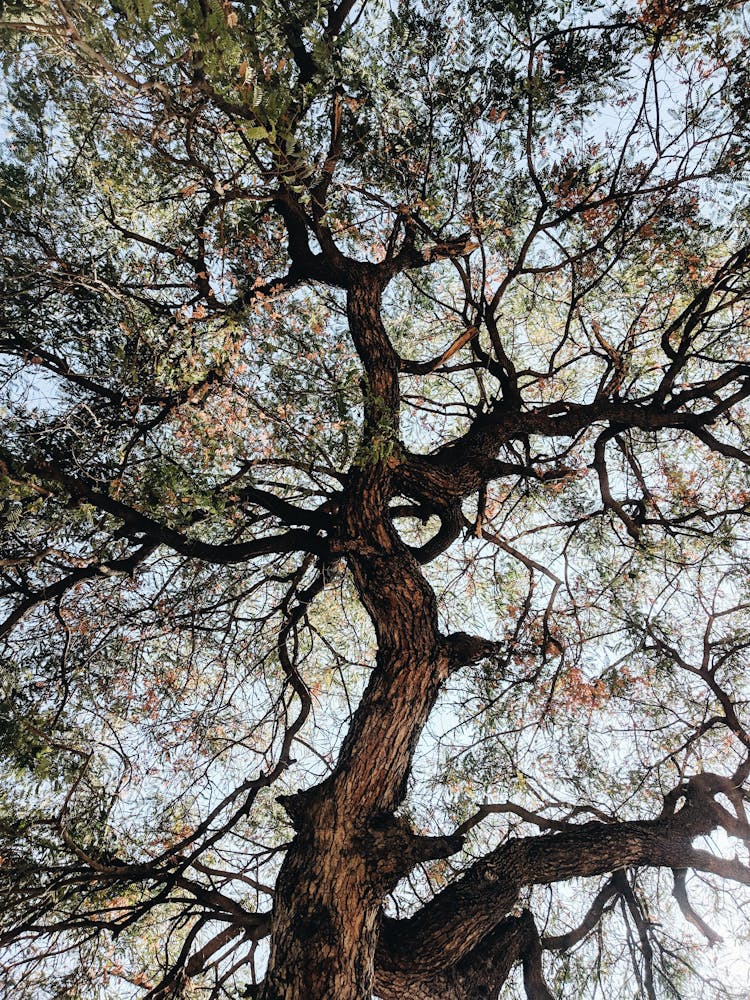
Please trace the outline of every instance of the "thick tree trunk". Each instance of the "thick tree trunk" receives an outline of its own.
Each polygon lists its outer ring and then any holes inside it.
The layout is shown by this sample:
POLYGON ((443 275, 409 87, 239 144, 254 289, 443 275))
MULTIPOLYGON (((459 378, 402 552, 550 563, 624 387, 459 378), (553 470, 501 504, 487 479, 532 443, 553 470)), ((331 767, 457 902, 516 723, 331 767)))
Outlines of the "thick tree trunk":
POLYGON ((376 989, 382 1000, 495 1000, 516 961, 524 961, 524 979, 529 1000, 552 1000, 541 973, 541 947, 538 933, 531 914, 525 910, 521 916, 506 918, 459 962, 436 974, 420 977, 413 974, 403 974, 378 966, 376 974, 376 989))
POLYGON ((273 930, 273 950, 263 995, 264 1000, 323 1000, 328 997, 343 1000, 366 1000, 372 993, 373 963, 380 900, 372 893, 365 860, 355 845, 355 836, 351 824, 331 813, 326 819, 329 825, 316 831, 315 835, 300 834, 290 850, 278 881, 273 930))
POLYGON ((371 996, 380 907, 385 893, 420 859, 451 854, 460 847, 460 838, 417 838, 392 814, 401 799, 415 740, 414 732, 426 716, 438 685, 435 680, 426 685, 401 685, 413 693, 413 700, 396 691, 399 676, 447 673, 447 656, 440 663, 416 663, 403 656, 400 667, 391 658, 391 677, 377 670, 351 728, 356 735, 345 744, 338 770, 322 785, 284 800, 298 832, 289 849, 277 883, 272 936, 272 952, 263 1000, 362 1000, 371 996))
POLYGON ((451 645, 438 633, 435 595, 393 528, 388 512, 393 464, 389 450, 398 444, 398 364, 380 319, 380 285, 368 274, 349 294, 349 318, 352 335, 366 366, 365 427, 359 463, 352 471, 342 511, 342 552, 346 555, 362 602, 373 621, 378 641, 377 664, 341 750, 335 772, 320 785, 283 801, 298 833, 287 854, 277 885, 269 968, 262 1000, 364 1000, 371 996, 380 907, 385 894, 418 860, 453 853, 460 845, 460 838, 417 838, 393 814, 402 801, 415 744, 451 666, 451 645))

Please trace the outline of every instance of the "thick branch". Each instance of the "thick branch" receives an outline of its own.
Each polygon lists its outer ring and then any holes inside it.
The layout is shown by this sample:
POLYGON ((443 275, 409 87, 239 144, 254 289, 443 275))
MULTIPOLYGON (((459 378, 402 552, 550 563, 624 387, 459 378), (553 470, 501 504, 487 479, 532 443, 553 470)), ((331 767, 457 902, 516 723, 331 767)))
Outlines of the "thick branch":
MULTIPOLYGON (((328 551, 325 541, 307 530, 292 529, 284 533, 240 542, 212 543, 192 538, 102 491, 83 478, 73 477, 51 462, 27 462, 20 471, 13 470, 18 479, 38 477, 61 485, 72 499, 85 502, 121 521, 130 534, 144 536, 152 543, 164 545, 178 553, 207 562, 222 564, 238 563, 263 555, 301 551, 322 555, 328 551)), ((310 523, 316 516, 264 491, 255 491, 253 497, 256 502, 265 501, 266 507, 278 516, 294 517, 294 523, 310 523)), ((0 452, 6 468, 13 468, 17 463, 6 453, 0 452)))
POLYGON ((377 992, 384 1000, 474 1000, 478 997, 495 999, 517 961, 523 961, 525 988, 528 1000, 553 1000, 542 975, 540 939, 530 911, 525 911, 518 917, 509 917, 502 921, 475 947, 453 966, 435 975, 420 977, 406 975, 377 966, 375 979, 377 992))
POLYGON ((379 956, 383 969, 420 976, 435 972, 457 962, 501 921, 515 902, 522 887, 589 877, 628 867, 643 866, 678 868, 691 867, 750 885, 750 870, 738 861, 729 861, 691 847, 694 838, 707 834, 719 824, 711 802, 696 785, 682 809, 671 816, 654 820, 572 825, 565 831, 548 835, 508 840, 470 868, 462 878, 447 888, 409 919, 390 922, 384 930, 379 956))
POLYGON ((609 424, 618 431, 631 428, 655 432, 663 430, 682 430, 693 434, 714 450, 746 460, 744 454, 717 441, 705 428, 750 396, 750 368, 737 374, 737 388, 730 396, 718 402, 711 396, 712 407, 704 411, 671 411, 655 404, 649 399, 626 401, 604 399, 588 404, 562 402, 531 410, 519 411, 498 407, 477 417, 465 435, 429 455, 404 454, 395 474, 396 487, 401 494, 428 505, 439 507, 477 492, 488 480, 514 474, 536 478, 543 478, 533 467, 499 461, 497 457, 502 447, 514 441, 525 441, 530 435, 551 439, 576 437, 588 428, 609 424))

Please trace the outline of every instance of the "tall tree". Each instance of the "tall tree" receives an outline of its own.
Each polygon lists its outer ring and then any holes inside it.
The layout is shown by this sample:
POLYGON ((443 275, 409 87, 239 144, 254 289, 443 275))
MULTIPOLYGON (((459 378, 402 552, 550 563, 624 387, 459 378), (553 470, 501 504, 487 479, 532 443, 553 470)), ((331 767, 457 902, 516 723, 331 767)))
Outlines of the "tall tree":
POLYGON ((747 9, 738 1, 470 0, 329 0, 9 0, 2 14, 7 121, 0 131, 2 442, 0 901, 3 987, 18 997, 257 997, 263 1000, 472 1000, 488 998, 732 996, 731 945, 700 947, 747 937, 750 758, 746 658, 750 645, 747 516, 750 511, 748 149, 747 9))

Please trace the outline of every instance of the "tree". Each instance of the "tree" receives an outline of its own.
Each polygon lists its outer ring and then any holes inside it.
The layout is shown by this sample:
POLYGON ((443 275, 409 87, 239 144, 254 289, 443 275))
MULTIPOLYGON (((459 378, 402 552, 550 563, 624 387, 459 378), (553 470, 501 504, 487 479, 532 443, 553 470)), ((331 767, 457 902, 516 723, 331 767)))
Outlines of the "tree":
POLYGON ((8 118, 2 137, 2 612, 0 928, 5 988, 17 997, 259 997, 265 1000, 493 998, 735 996, 719 959, 698 944, 747 936, 750 757, 745 660, 750 644, 747 562, 750 267, 746 8, 735 0, 700 3, 523 0, 284 3, 271 0, 32 0, 6 3, 2 20, 8 118))

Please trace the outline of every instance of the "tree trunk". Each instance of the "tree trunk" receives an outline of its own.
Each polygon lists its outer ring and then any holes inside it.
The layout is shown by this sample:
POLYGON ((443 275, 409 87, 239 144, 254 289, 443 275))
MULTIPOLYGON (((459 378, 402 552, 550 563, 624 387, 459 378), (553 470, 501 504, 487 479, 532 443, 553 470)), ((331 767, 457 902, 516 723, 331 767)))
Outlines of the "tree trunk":
POLYGON ((349 328, 365 364, 368 382, 365 393, 365 425, 359 459, 351 473, 342 512, 342 552, 346 554, 361 600, 374 624, 378 642, 377 665, 344 741, 334 773, 318 786, 283 800, 298 833, 285 858, 277 885, 269 967, 262 1000, 364 1000, 372 994, 374 960, 381 903, 388 890, 419 860, 453 853, 460 845, 460 838, 418 838, 393 814, 402 801, 415 745, 451 665, 451 646, 438 632, 436 599, 415 561, 395 532, 388 511, 398 429, 398 364, 380 318, 380 285, 367 273, 348 295, 349 328))
POLYGON ((319 827, 311 837, 307 832, 298 835, 287 856, 278 882, 274 917, 272 954, 263 994, 264 1000, 323 1000, 330 997, 339 1000, 366 1000, 372 992, 374 954, 380 901, 371 891, 365 859, 356 848, 353 827, 326 804, 318 816, 319 827))

